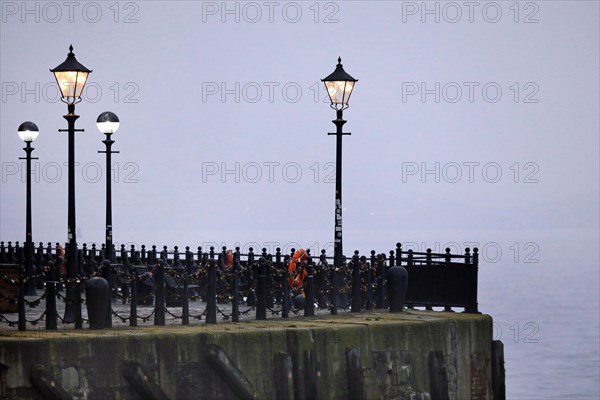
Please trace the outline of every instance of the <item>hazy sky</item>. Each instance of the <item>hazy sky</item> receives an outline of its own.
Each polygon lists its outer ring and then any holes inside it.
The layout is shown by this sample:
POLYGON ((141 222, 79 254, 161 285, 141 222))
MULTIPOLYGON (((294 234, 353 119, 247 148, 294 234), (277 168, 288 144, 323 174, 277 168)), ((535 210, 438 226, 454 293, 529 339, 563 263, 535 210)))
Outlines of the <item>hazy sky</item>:
POLYGON ((78 242, 104 241, 105 203, 104 144, 94 122, 102 111, 114 111, 122 122, 114 138, 113 224, 115 242, 140 245, 222 246, 285 248, 301 246, 332 251, 334 217, 335 137, 326 135, 336 128, 320 80, 332 72, 340 55, 347 73, 359 79, 347 110, 343 152, 344 253, 391 250, 397 241, 414 250, 481 247, 479 309, 494 316, 494 335, 506 344, 508 397, 598 398, 599 150, 599 3, 595 1, 468 1, 199 2, 185 1, 29 2, 1 0, 0 33, 0 200, 0 241, 25 240, 25 181, 22 146, 16 128, 25 120, 35 121, 41 132, 34 144, 33 237, 36 242, 67 241, 67 135, 57 131, 66 127, 66 106, 59 101, 51 69, 64 61, 71 43, 78 60, 93 71, 80 104, 76 152, 78 242), (512 338, 516 332, 529 339, 534 326, 537 346, 512 338))
POLYGON ((475 242, 486 248, 486 259, 495 261, 497 251, 509 261, 534 253, 539 260, 567 242, 598 253, 599 201, 599 35, 597 2, 378 2, 356 1, 322 2, 36 2, 2 1, 1 46, 1 240, 23 240, 25 224, 24 152, 16 131, 22 121, 33 120, 42 132, 34 145, 33 228, 35 241, 67 241, 67 136, 56 130, 66 127, 66 106, 59 101, 51 69, 64 61, 71 43, 78 60, 93 71, 76 112, 81 116, 76 127, 86 129, 76 137, 78 242, 103 242, 105 195, 103 140, 94 123, 101 111, 113 111, 122 119, 114 147, 113 222, 116 243, 194 246, 219 243, 274 247, 291 243, 331 249, 333 235, 335 138, 326 134, 336 129, 320 80, 334 70, 339 55, 347 72, 359 79, 347 111, 344 144, 343 194, 345 252, 391 249, 398 240, 420 249, 475 242))

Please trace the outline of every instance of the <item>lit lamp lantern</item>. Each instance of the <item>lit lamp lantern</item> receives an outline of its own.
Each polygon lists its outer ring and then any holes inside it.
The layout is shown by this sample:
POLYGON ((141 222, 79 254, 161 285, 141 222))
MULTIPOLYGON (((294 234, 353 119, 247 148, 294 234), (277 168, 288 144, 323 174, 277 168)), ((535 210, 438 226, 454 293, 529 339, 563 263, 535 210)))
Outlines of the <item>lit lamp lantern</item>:
POLYGON ((341 62, 341 58, 338 58, 338 63, 334 72, 322 80, 324 84, 331 102, 331 107, 337 110, 343 110, 349 107, 349 100, 355 84, 358 80, 349 75, 343 68, 341 62))
POLYGON ((73 52, 73 48, 72 44, 69 48, 70 52, 68 53, 67 58, 62 64, 51 70, 54 75, 62 95, 61 100, 68 104, 75 104, 81 101, 81 95, 86 83, 88 76, 92 71, 77 61, 73 52))

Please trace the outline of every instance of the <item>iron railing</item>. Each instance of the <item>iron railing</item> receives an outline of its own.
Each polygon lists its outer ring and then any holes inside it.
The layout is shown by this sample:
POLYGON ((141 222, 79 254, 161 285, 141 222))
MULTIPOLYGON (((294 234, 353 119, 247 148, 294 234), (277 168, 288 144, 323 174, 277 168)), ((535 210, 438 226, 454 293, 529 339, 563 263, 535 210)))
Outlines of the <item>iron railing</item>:
POLYGON ((367 310, 387 308, 386 272, 392 267, 401 266, 407 269, 409 279, 404 303, 408 308, 421 307, 431 310, 435 307, 444 307, 444 311, 452 311, 452 307, 464 308, 466 312, 477 313, 478 250, 466 248, 464 254, 451 254, 449 247, 443 253, 404 251, 399 242, 388 254, 371 251, 370 256, 360 255, 357 250, 352 257, 345 258, 341 268, 334 270, 332 260, 322 249, 317 261, 310 256, 293 271, 287 271, 295 250, 283 255, 279 247, 273 256, 264 249, 258 254, 251 247, 247 253, 241 253, 239 247, 232 251, 233 259, 231 263, 227 262, 227 247, 218 252, 212 247, 205 253, 200 246, 195 253, 188 247, 181 253, 176 245, 171 251, 165 245, 160 252, 154 245, 148 251, 145 246, 125 248, 123 244, 111 262, 103 261, 103 250, 84 244, 79 251, 78 276, 67 280, 63 251, 60 244, 39 244, 34 253, 35 275, 26 278, 24 266, 24 248, 17 244, 0 242, 0 323, 26 330, 27 324, 36 324, 45 321, 46 329, 57 329, 58 321, 65 323, 56 310, 56 302, 86 301, 82 299, 67 300, 61 293, 61 289, 70 285, 84 285, 92 276, 102 276, 109 281, 114 299, 130 305, 128 316, 111 311, 113 317, 132 326, 152 320, 155 325, 164 325, 166 317, 181 319, 183 325, 202 318, 207 323, 217 323, 217 316, 238 322, 242 315, 255 311, 257 320, 266 320, 268 312, 286 318, 291 313, 313 316, 316 310, 332 308, 332 297, 336 294, 339 308, 349 309, 353 298, 360 298, 360 307, 367 310), (44 293, 37 299, 25 299, 23 288, 29 279, 44 293), (46 309, 36 320, 27 319, 26 309, 40 307, 44 301, 46 309), (291 288, 287 278, 293 279, 305 269, 307 273, 301 288, 291 288), (204 304, 204 310, 194 315, 190 311, 190 302, 204 304), (152 311, 144 315, 138 315, 138 306, 153 306, 152 311), (332 279, 337 279, 338 294, 332 293, 332 279), (293 299, 302 294, 304 306, 293 299), (18 313, 18 320, 11 319, 9 313, 18 313), (181 314, 172 310, 181 307, 181 314))

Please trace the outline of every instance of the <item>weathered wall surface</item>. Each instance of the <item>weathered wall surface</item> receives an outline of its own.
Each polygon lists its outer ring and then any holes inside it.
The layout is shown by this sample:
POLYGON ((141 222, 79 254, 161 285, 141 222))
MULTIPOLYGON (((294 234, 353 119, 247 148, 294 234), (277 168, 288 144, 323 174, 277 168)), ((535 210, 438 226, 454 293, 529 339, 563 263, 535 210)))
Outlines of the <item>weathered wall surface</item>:
POLYGON ((416 311, 408 311, 399 314, 383 313, 346 314, 311 318, 275 319, 260 322, 224 323, 218 325, 174 326, 101 331, 17 332, 3 332, 0 338, 0 362, 6 366, 4 389, 9 399, 36 399, 42 397, 32 386, 30 375, 33 366, 42 365, 49 376, 75 399, 142 399, 124 375, 126 366, 138 363, 150 383, 156 384, 169 399, 229 399, 238 397, 230 382, 226 382, 207 358, 208 345, 218 345, 247 380, 246 385, 256 398, 304 398, 343 399, 359 398, 380 399, 492 399, 492 318, 486 315, 416 311))

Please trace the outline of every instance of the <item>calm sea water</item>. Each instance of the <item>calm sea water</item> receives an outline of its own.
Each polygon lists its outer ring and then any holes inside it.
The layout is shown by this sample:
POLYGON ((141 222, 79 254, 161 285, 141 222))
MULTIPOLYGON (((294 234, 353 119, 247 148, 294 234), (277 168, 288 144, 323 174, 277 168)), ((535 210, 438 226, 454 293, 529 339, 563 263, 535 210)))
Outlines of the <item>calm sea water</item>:
POLYGON ((599 267, 595 260, 598 254, 591 254, 587 262, 573 260, 562 262, 527 264, 512 264, 505 266, 483 264, 480 268, 479 291, 480 310, 494 317, 494 336, 503 341, 505 349, 507 399, 600 399, 600 378, 599 267))

